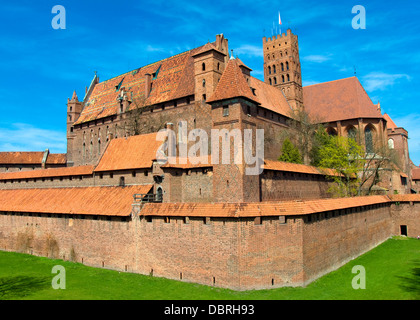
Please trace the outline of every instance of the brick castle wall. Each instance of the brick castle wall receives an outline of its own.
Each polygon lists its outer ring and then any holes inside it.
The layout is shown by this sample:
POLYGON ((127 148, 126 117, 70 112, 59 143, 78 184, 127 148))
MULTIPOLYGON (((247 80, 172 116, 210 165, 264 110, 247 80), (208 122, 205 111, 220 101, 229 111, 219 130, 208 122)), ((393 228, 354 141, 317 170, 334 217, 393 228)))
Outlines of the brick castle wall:
POLYGON ((157 217, 145 217, 134 214, 132 218, 35 214, 0 213, 0 249, 82 262, 88 265, 144 274, 241 290, 305 285, 326 273, 333 270, 384 241, 394 234, 399 234, 399 223, 407 222, 409 236, 417 236, 419 226, 416 220, 420 211, 420 203, 404 204, 398 212, 392 203, 307 215, 253 218, 157 217))

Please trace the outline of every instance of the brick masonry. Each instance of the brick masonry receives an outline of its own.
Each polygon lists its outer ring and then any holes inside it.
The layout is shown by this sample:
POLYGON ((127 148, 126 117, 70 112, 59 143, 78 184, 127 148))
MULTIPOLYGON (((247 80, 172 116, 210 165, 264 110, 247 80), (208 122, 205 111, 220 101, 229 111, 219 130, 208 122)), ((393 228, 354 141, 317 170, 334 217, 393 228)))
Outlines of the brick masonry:
POLYGON ((302 286, 335 269, 352 259, 376 246, 393 235, 400 234, 399 225, 405 223, 408 227, 408 236, 415 237, 420 233, 419 219, 420 203, 390 203, 305 215, 246 218, 221 217, 217 218, 195 217, 143 217, 136 208, 130 217, 105 217, 74 215, 57 215, 1 212, 0 217, 0 249, 81 262, 87 265, 137 273, 240 290, 268 288, 286 286, 302 286))

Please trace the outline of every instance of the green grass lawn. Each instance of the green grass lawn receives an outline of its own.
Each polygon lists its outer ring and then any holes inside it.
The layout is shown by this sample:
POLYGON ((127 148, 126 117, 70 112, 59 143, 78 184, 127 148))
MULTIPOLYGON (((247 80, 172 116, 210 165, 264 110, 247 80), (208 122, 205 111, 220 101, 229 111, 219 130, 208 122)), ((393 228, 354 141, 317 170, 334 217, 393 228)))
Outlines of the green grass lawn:
POLYGON ((141 275, 88 267, 84 265, 61 260, 55 260, 23 254, 4 252, 0 251, 0 299, 63 300, 118 300, 143 299, 156 300, 225 300, 240 300, 251 299, 255 300, 288 299, 301 300, 305 299, 342 300, 352 299, 395 300, 420 299, 420 269, 418 264, 420 260, 420 240, 405 238, 393 238, 385 242, 376 248, 352 261, 341 268, 326 275, 304 288, 280 288, 276 289, 241 292, 141 275), (62 265, 66 272, 66 289, 53 289, 51 285, 52 278, 56 275, 51 273, 53 265, 62 265), (354 265, 362 265, 366 271, 366 289, 353 289, 351 283, 356 274, 351 273, 354 265))

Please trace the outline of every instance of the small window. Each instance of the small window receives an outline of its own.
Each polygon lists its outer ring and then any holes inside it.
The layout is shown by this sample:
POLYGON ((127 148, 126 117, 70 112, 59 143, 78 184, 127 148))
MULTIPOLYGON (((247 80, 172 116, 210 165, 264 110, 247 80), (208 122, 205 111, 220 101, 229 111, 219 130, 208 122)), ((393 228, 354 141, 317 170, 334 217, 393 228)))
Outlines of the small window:
POLYGON ((119 184, 121 186, 125 186, 125 178, 124 177, 120 177, 119 184))
POLYGON ((205 101, 206 101, 206 94, 203 94, 202 96, 202 100, 205 101))
POLYGON ((224 118, 225 116, 229 116, 229 106, 223 106, 223 114, 224 118))
POLYGON ((202 66, 202 71, 205 71, 206 69, 205 63, 203 61, 202 66))
POLYGON ((206 86, 206 82, 205 79, 203 79, 202 84, 203 88, 204 87, 206 86))

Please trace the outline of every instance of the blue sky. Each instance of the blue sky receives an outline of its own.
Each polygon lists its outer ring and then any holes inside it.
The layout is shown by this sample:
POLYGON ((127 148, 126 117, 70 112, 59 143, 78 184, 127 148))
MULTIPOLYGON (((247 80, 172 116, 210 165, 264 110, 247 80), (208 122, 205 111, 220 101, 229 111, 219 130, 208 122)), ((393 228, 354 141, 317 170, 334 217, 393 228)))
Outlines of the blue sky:
POLYGON ((271 36, 272 23, 278 21, 278 12, 281 12, 283 33, 289 25, 299 39, 303 84, 307 85, 354 76, 354 66, 359 79, 374 103, 380 101, 383 112, 387 112, 397 124, 409 131, 409 145, 411 158, 417 166, 420 162, 420 115, 417 105, 420 100, 419 80, 420 52, 420 26, 419 22, 420 2, 416 1, 270 1, 160 1, 93 1, 41 0, 35 1, 1 2, 0 7, 0 94, 1 98, 0 151, 40 151, 48 148, 53 152, 66 152, 66 103, 74 89, 83 98, 85 87, 89 85, 96 70, 102 81, 150 63, 215 40, 215 34, 222 33, 229 39, 229 46, 253 71, 251 75, 263 79, 262 36, 271 36), (366 10, 366 30, 354 30, 351 25, 354 15, 351 11, 354 5, 363 5, 366 10), (62 5, 66 10, 66 30, 54 30, 50 24, 55 15, 51 11, 54 5, 62 5))

